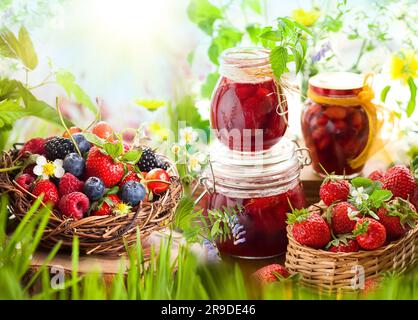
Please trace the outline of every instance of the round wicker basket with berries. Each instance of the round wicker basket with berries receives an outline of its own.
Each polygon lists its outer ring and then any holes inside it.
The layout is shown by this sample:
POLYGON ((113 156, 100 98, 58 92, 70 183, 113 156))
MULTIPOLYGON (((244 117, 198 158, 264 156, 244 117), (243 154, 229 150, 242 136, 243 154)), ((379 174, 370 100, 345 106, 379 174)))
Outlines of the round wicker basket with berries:
POLYGON ((40 198, 43 204, 52 210, 41 241, 42 246, 50 248, 61 242, 61 248, 71 248, 74 236, 78 237, 80 250, 87 254, 121 255, 125 253, 127 248, 137 241, 137 229, 143 243, 152 232, 168 227, 182 194, 182 188, 175 166, 169 159, 146 146, 136 143, 129 145, 122 142, 121 136, 117 135, 106 122, 98 122, 90 132, 72 129, 67 129, 64 135, 47 138, 35 138, 2 154, 0 161, 3 169, 0 173, 0 193, 7 192, 10 198, 10 211, 17 219, 22 220, 35 201, 40 198))
POLYGON ((374 172, 367 178, 358 177, 350 181, 339 180, 332 176, 327 176, 320 188, 320 202, 306 209, 294 210, 288 217, 287 233, 289 241, 286 255, 286 268, 292 274, 299 273, 303 284, 329 291, 361 289, 367 279, 377 278, 387 271, 401 273, 414 266, 418 260, 418 214, 416 210, 418 188, 414 176, 406 166, 397 165, 384 172, 374 172))

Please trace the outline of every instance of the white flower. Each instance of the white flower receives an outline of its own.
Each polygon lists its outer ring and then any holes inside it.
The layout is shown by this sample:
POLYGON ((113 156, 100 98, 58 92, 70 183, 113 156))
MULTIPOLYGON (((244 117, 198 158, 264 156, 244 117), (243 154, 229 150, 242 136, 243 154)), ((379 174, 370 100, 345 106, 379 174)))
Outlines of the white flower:
POLYGON ((171 148, 171 150, 174 155, 178 155, 180 151, 180 146, 176 144, 173 144, 171 148))
POLYGON ((37 175, 38 176, 42 176, 43 179, 47 179, 50 177, 55 176, 56 178, 60 178, 64 175, 65 171, 62 166, 63 166, 63 160, 59 159, 54 160, 54 162, 49 161, 43 156, 38 156, 36 160, 36 165, 33 169, 33 173, 37 175))
POLYGON ((364 188, 362 187, 358 187, 360 188, 353 188, 351 191, 351 195, 354 199, 354 200, 357 205, 361 205, 363 202, 369 198, 369 196, 368 194, 364 192, 364 188))
POLYGON ((179 133, 180 138, 179 141, 179 145, 181 146, 190 145, 197 141, 198 135, 198 133, 191 127, 186 127, 182 129, 181 129, 179 133))
POLYGON ((200 166, 206 162, 206 156, 202 153, 198 153, 190 155, 188 163, 189 170, 196 172, 200 172, 202 168, 202 166, 200 166))
POLYGON ((348 208, 347 212, 347 216, 348 216, 350 220, 357 220, 359 219, 357 215, 358 215, 359 212, 355 210, 351 209, 353 208, 348 208))

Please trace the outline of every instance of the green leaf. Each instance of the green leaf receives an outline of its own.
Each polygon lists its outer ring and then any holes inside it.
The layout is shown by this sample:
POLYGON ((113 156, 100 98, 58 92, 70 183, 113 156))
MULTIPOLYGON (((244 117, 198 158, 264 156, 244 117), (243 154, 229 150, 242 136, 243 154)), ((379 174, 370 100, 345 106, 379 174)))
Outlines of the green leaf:
POLYGON ((260 40, 259 38, 261 34, 261 30, 262 30, 258 24, 251 24, 246 27, 246 31, 252 43, 256 45, 260 42, 260 40))
POLYGON ((114 159, 115 159, 120 156, 123 152, 123 147, 122 143, 110 143, 110 142, 104 144, 104 149, 108 155, 109 155, 114 159))
POLYGON ((295 70, 296 74, 297 72, 298 74, 301 69, 303 64, 303 59, 301 53, 294 47, 290 47, 291 50, 293 54, 296 68, 295 70))
POLYGON ((2 128, 8 125, 12 125, 15 121, 26 116, 30 116, 30 112, 21 107, 19 102, 15 100, 5 100, 0 102, 0 128, 2 128))
POLYGON ((261 33, 259 37, 263 39, 265 39, 271 41, 278 42, 282 41, 283 37, 282 33, 277 30, 268 30, 262 33, 261 33))
POLYGON ((5 56, 3 57, 19 60, 27 69, 31 70, 35 69, 38 64, 38 59, 36 53, 29 35, 25 27, 23 26, 19 29, 18 39, 8 28, 3 28, 0 33, 0 55, 5 56))
POLYGON ((215 87, 218 81, 219 77, 220 76, 218 72, 214 72, 209 74, 208 75, 205 82, 202 86, 201 91, 202 97, 210 99, 208 98, 210 98, 215 87))
POLYGON ((409 77, 407 82, 410 90, 410 98, 407 107, 406 111, 407 117, 410 117, 413 113, 415 109, 416 103, 417 88, 413 78, 411 77, 409 77))
POLYGON ((136 163, 140 160, 142 153, 142 151, 138 150, 130 150, 122 156, 121 160, 127 162, 134 164, 136 163))
POLYGON ((212 35, 213 31, 213 26, 215 21, 222 18, 222 13, 220 9, 212 4, 207 0, 191 0, 189 5, 187 9, 187 13, 190 20, 197 25, 202 30, 209 35, 212 35))
POLYGON ((387 95, 391 88, 391 87, 392 86, 388 85, 381 91, 381 101, 383 102, 387 101, 386 100, 387 95))
POLYGON ((312 31, 313 30, 311 30, 298 22, 294 20, 292 20, 293 23, 295 27, 296 27, 301 30, 305 32, 309 35, 313 37, 314 35, 312 31))
POLYGON ((284 72, 286 67, 288 53, 286 48, 281 46, 278 46, 273 49, 270 54, 270 61, 273 72, 278 81, 284 72))
POLYGON ((219 56, 223 51, 227 49, 235 46, 242 40, 243 34, 241 31, 233 27, 227 26, 221 26, 218 30, 217 36, 213 38, 211 45, 209 46, 208 53, 210 59, 214 64, 219 65, 219 56))
POLYGON ((262 13, 262 9, 261 2, 260 0, 243 0, 242 3, 242 7, 245 8, 249 8, 253 11, 258 14, 260 14, 262 13))
POLYGON ((87 141, 88 141, 93 144, 102 148, 103 148, 106 141, 100 138, 96 135, 92 133, 86 132, 83 133, 83 134, 87 141))
POLYGON ((145 108, 150 111, 154 111, 166 105, 166 103, 164 100, 152 99, 138 99, 140 100, 135 100, 135 104, 136 104, 145 108))
POLYGON ((372 194, 370 195, 369 200, 373 206, 373 207, 379 208, 383 202, 386 201, 390 200, 392 196, 392 192, 388 190, 374 190, 372 194))
POLYGON ((357 177, 351 180, 351 184, 356 188, 362 187, 365 188, 369 187, 373 184, 373 180, 367 178, 361 177, 357 177))
POLYGON ((20 53, 19 55, 23 63, 28 69, 33 70, 37 67, 38 63, 38 58, 37 56, 27 29, 23 26, 22 26, 19 31, 19 35, 20 53))
POLYGON ((63 87, 69 97, 73 97, 76 102, 88 108, 93 114, 97 115, 99 111, 95 104, 94 104, 90 98, 76 82, 75 77, 72 73, 66 70, 58 70, 55 75, 57 83, 63 87))

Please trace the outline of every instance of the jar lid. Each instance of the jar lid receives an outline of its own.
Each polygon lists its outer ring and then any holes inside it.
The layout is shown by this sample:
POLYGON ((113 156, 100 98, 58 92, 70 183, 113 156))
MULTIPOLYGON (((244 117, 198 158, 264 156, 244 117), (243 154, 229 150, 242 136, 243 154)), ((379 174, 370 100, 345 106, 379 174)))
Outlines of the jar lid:
POLYGON ((333 90, 351 90, 362 89, 364 81, 364 76, 360 74, 353 73, 347 72, 324 72, 314 76, 309 79, 309 85, 317 88, 333 90))
POLYGON ((241 152, 232 150, 218 141, 215 141, 210 148, 210 167, 205 171, 204 176, 207 180, 208 186, 213 188, 215 192, 220 192, 229 196, 238 198, 259 197, 271 196, 283 193, 292 188, 299 182, 298 180, 302 166, 310 161, 310 156, 306 161, 303 151, 308 149, 298 147, 296 143, 286 138, 282 138, 275 146, 268 150, 257 152, 241 152))

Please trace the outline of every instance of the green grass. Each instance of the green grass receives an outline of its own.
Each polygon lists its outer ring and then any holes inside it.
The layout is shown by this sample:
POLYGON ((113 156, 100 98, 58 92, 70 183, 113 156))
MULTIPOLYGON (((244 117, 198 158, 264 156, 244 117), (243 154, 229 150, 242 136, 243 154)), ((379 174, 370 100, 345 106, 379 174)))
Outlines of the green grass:
POLYGON ((63 288, 53 289, 50 284, 52 275, 46 265, 54 256, 60 247, 60 242, 52 249, 45 262, 35 273, 29 273, 30 259, 37 247, 49 215, 49 210, 40 206, 40 200, 36 201, 31 209, 11 234, 7 235, 6 230, 8 219, 8 195, 1 195, 0 203, 0 299, 391 299, 418 299, 418 272, 416 268, 407 274, 400 276, 386 276, 382 288, 367 295, 355 293, 341 295, 326 295, 303 287, 294 281, 285 281, 260 288, 253 285, 246 279, 238 265, 224 264, 202 264, 186 245, 181 247, 176 257, 171 256, 171 239, 163 240, 158 251, 152 248, 150 263, 145 262, 140 240, 140 235, 137 231, 137 245, 128 249, 129 268, 127 269, 122 265, 119 272, 110 280, 105 281, 104 275, 97 271, 81 275, 76 272, 79 258, 78 239, 74 238, 72 258, 73 272, 66 276, 63 288))

